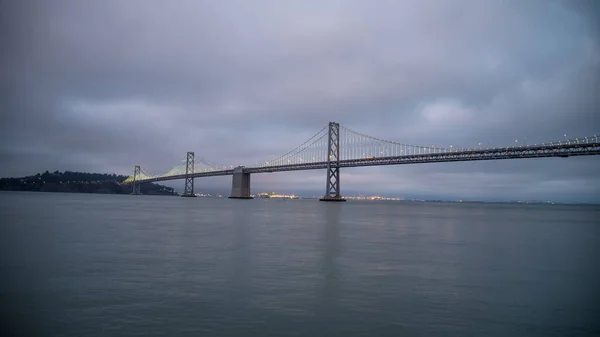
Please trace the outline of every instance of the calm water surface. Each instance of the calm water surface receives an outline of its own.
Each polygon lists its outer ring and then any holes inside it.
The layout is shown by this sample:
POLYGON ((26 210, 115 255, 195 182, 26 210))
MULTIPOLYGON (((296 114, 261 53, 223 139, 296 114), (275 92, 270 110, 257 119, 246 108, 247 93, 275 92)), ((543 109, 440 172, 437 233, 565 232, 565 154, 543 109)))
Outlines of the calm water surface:
POLYGON ((0 292, 2 336, 456 336, 598 336, 600 332, 600 208, 596 206, 557 206, 375 202, 323 203, 311 200, 241 200, 136 196, 31 193, 0 193, 0 292))

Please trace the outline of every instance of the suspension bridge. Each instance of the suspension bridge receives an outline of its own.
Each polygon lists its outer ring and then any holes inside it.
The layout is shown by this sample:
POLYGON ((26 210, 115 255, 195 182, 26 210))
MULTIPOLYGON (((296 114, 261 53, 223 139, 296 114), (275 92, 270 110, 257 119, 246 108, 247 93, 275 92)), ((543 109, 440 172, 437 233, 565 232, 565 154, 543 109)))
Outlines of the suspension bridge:
POLYGON ((391 165, 467 161, 559 157, 565 158, 573 156, 600 155, 600 145, 598 136, 569 139, 538 144, 487 148, 461 148, 413 145, 377 138, 340 125, 339 123, 331 122, 312 137, 292 150, 274 159, 249 165, 219 166, 211 164, 204 160, 195 158, 194 152, 188 152, 184 161, 166 173, 155 175, 148 174, 144 169, 136 165, 132 176, 128 177, 122 184, 132 184, 133 194, 140 194, 140 184, 168 180, 185 179, 185 188, 183 196, 194 196, 194 178, 233 175, 232 188, 230 198, 251 199, 250 186, 250 175, 260 173, 305 170, 326 169, 326 189, 321 201, 345 201, 340 192, 340 169, 348 167, 391 165))

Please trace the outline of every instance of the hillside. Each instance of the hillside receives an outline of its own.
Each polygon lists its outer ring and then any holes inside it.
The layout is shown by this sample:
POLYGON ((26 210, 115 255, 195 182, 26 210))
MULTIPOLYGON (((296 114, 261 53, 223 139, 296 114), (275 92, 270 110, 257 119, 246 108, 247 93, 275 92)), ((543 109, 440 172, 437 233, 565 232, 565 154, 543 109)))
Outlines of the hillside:
MULTIPOLYGON (((80 193, 128 194, 132 193, 132 185, 123 185, 119 184, 128 177, 122 175, 93 173, 77 172, 66 171, 62 172, 56 171, 52 173, 47 171, 43 173, 25 177, 15 178, 0 178, 0 190, 9 191, 30 191, 53 192, 80 193)), ((152 195, 176 195, 173 188, 153 183, 141 184, 141 193, 152 195)))

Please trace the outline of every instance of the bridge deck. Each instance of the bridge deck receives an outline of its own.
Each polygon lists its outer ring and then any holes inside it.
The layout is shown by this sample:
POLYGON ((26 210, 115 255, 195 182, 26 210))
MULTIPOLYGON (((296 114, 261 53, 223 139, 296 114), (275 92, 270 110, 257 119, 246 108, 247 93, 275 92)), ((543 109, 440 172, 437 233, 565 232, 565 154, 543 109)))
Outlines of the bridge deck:
MULTIPOLYGON (((600 155, 600 142, 592 142, 588 143, 547 145, 535 146, 482 149, 442 153, 420 154, 397 156, 339 160, 339 167, 354 167, 411 164, 487 160, 517 159, 532 158, 559 157, 594 155, 600 155)), ((256 167, 246 167, 243 172, 252 173, 260 173, 323 169, 327 168, 327 161, 274 166, 256 167)), ((202 177, 232 175, 233 169, 192 173, 190 177, 202 177)), ((141 183, 183 179, 187 176, 181 173, 180 175, 157 177, 137 181, 141 183)))

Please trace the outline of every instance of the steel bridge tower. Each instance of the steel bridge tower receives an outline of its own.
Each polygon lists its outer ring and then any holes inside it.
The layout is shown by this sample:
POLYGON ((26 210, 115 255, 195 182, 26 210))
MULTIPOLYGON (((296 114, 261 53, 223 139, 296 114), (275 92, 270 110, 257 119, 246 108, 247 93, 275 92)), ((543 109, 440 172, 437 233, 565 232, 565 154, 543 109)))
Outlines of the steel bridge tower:
POLYGON ((194 152, 187 152, 186 161, 186 169, 185 184, 184 193, 181 197, 195 197, 194 190, 194 178, 190 175, 194 173, 194 152))
POLYGON ((141 173, 140 175, 141 171, 139 164, 134 167, 133 185, 133 189, 132 194, 136 195, 140 195, 141 194, 140 189, 140 183, 138 182, 140 179, 141 173))
POLYGON ((340 148, 339 144, 340 140, 340 134, 339 132, 340 128, 339 123, 329 122, 328 139, 327 173, 326 188, 325 195, 319 201, 346 201, 340 194, 340 173, 339 168, 340 152, 340 148))

